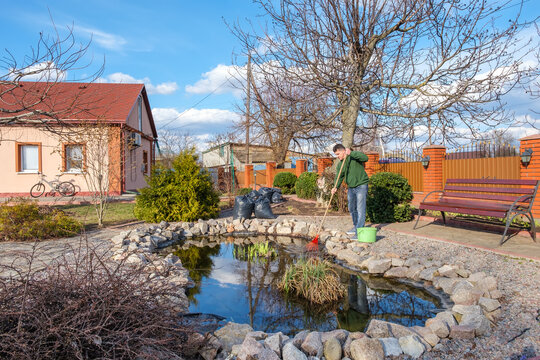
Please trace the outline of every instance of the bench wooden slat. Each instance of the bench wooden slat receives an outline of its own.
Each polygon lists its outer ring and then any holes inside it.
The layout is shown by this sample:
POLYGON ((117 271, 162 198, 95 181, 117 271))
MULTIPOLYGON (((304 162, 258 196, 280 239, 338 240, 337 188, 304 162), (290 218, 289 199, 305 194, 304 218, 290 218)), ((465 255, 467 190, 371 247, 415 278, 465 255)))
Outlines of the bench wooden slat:
POLYGON ((510 185, 525 185, 536 186, 538 180, 532 180, 510 179, 447 179, 446 182, 449 183, 459 183, 464 184, 468 183, 473 184, 489 184, 510 185))
POLYGON ((472 215, 487 216, 502 218, 506 217, 506 211, 481 210, 477 209, 470 209, 458 207, 446 206, 442 206, 438 204, 433 205, 428 203, 423 203, 422 209, 448 212, 455 213, 460 213, 472 215))
MULTIPOLYGON (((446 192, 442 195, 443 197, 460 198, 481 199, 499 201, 513 202, 520 197, 519 196, 505 195, 488 194, 482 193, 481 194, 475 193, 453 192, 446 192)), ((520 202, 526 203, 530 202, 530 197, 529 200, 522 201, 520 202)))
POLYGON ((505 203, 485 202, 472 201, 468 200, 446 199, 440 199, 439 201, 425 202, 432 204, 439 204, 442 206, 447 206, 468 208, 477 209, 484 209, 500 211, 506 211, 510 208, 510 204, 505 203))
POLYGON ((458 191, 462 192, 463 191, 477 192, 500 193, 510 193, 517 194, 530 195, 534 193, 534 188, 528 189, 530 188, 505 188, 493 187, 491 188, 477 187, 459 186, 451 185, 445 185, 445 192, 450 191, 458 191))

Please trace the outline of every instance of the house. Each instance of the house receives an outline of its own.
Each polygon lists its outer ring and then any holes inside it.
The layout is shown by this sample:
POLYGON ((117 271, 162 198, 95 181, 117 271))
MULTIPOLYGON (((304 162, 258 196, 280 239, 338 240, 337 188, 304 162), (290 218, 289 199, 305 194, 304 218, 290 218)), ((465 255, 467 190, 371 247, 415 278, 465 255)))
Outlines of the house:
POLYGON ((0 196, 28 196, 31 188, 39 179, 41 173, 49 181, 60 175, 60 181, 71 181, 80 195, 94 193, 99 190, 114 195, 136 190, 146 186, 145 176, 150 174, 155 155, 154 146, 157 139, 157 134, 145 86, 141 84, 20 82, 16 84, 0 84, 0 159, 3 171, 0 187, 0 196))
MULTIPOLYGON (((212 147, 202 152, 202 159, 203 167, 211 169, 226 166, 234 165, 237 170, 244 171, 244 166, 246 163, 253 164, 255 170, 264 169, 267 162, 274 161, 272 148, 268 146, 251 144, 249 147, 249 162, 247 162, 247 146, 243 143, 226 142, 222 144, 212 147)), ((315 156, 310 154, 288 150, 285 159, 284 168, 294 168, 296 159, 308 159, 308 163, 311 164, 315 156)))

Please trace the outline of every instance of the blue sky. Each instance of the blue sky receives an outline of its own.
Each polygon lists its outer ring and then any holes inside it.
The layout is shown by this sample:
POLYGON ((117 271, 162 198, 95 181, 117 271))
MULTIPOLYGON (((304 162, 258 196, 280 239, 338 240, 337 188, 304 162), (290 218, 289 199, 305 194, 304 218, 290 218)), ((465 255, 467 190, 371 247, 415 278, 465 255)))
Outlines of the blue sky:
MULTIPOLYGON (((31 53, 31 47, 36 45, 40 32, 52 34, 51 16, 60 31, 65 31, 66 27, 73 25, 76 41, 85 42, 93 36, 89 53, 94 56, 94 64, 99 66, 105 57, 105 70, 100 81, 115 82, 144 82, 149 92, 150 101, 158 130, 166 123, 168 128, 178 129, 197 136, 200 143, 214 134, 226 131, 236 117, 234 106, 242 100, 229 85, 223 85, 232 62, 233 51, 241 51, 238 41, 230 32, 225 23, 252 19, 261 11, 249 0, 171 0, 157 1, 93 0, 89 1, 71 0, 35 0, 11 1, 3 0, 2 5, 4 16, 0 25, 2 48, 7 49, 19 60, 31 53)), ((526 116, 534 103, 518 94, 514 94, 511 99, 512 105, 519 111, 518 116, 526 116)), ((532 19, 540 15, 540 0, 528 0, 525 15, 532 19)), ((517 136, 527 135, 534 131, 515 129, 517 136)), ((68 73, 68 78, 76 74, 68 73)))

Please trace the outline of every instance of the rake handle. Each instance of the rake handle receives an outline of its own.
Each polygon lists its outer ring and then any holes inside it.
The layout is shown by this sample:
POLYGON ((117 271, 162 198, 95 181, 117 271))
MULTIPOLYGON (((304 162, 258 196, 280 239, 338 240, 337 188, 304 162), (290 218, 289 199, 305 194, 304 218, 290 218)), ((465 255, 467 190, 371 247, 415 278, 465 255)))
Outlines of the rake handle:
MULTIPOLYGON (((334 195, 334 193, 332 193, 330 199, 328 203, 322 220, 319 226, 317 233, 317 235, 319 234, 321 230, 328 212, 330 206, 334 195)), ((345 162, 347 158, 348 155, 347 154, 343 160, 343 162, 337 177, 336 180, 338 181, 344 166, 345 166, 345 162)), ((335 183, 334 186, 335 188, 335 183)))

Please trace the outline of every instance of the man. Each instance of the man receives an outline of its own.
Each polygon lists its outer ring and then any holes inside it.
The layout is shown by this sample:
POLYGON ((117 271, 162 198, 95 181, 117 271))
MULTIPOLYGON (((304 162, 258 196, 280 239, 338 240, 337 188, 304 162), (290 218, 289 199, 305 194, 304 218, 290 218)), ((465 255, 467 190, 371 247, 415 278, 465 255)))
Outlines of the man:
POLYGON ((344 179, 348 187, 348 209, 351 214, 354 227, 346 233, 356 236, 357 228, 364 227, 366 214, 366 201, 368 189, 368 181, 369 179, 364 167, 364 163, 368 161, 368 156, 359 151, 351 151, 348 147, 347 149, 341 144, 336 144, 333 149, 336 156, 341 160, 336 169, 336 174, 339 174, 342 166, 344 166, 338 179, 334 180, 335 186, 331 191, 333 195, 340 186, 344 179))

